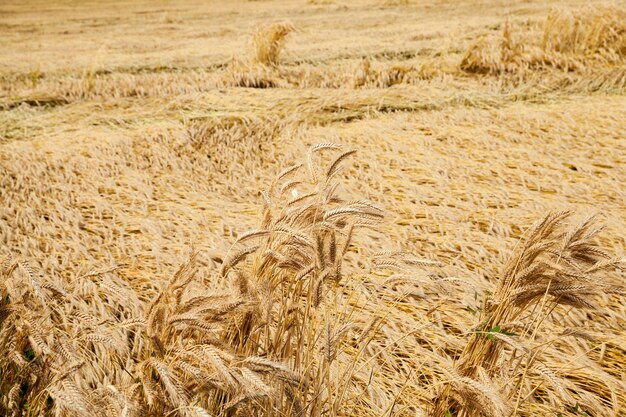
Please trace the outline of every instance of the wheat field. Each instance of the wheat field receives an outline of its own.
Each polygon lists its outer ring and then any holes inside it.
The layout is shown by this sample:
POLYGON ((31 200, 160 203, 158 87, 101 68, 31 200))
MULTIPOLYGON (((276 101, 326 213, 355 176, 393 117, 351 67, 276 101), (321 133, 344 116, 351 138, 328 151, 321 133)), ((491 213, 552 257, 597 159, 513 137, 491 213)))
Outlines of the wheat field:
POLYGON ((2 416, 242 416, 470 417, 539 416, 624 416, 626 410, 626 3, 615 1, 382 0, 190 1, 4 1, 0 3, 0 410, 2 416))

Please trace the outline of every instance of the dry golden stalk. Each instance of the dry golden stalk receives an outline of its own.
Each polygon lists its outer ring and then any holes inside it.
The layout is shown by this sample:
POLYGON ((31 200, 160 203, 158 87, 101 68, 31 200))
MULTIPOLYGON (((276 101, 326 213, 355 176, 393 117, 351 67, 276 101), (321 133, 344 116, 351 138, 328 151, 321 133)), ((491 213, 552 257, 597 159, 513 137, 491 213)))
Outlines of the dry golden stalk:
POLYGON ((278 65, 279 61, 279 56, 288 35, 296 29, 289 23, 282 23, 277 23, 263 27, 258 29, 253 38, 253 42, 255 49, 255 54, 254 58, 256 62, 265 65, 278 65))

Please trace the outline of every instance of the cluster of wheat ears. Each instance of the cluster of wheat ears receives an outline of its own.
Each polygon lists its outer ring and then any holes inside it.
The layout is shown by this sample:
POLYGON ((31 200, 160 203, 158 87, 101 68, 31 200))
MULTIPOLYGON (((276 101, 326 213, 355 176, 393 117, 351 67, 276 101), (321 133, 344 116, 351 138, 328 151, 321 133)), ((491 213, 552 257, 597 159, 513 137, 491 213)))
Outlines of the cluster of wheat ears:
MULTIPOLYGON (((369 364, 395 344, 372 344, 390 325, 382 315, 363 308, 355 275, 342 272, 342 259, 361 255, 354 238, 363 228, 375 228, 385 217, 382 209, 365 200, 344 201, 338 174, 346 160, 356 152, 328 142, 313 146, 303 162, 283 170, 263 195, 259 228, 240 234, 226 255, 212 255, 219 267, 207 274, 198 274, 198 253, 192 249, 189 257, 162 288, 146 287, 142 292, 118 277, 114 269, 94 271, 67 282, 43 275, 25 261, 8 258, 1 265, 0 297, 0 410, 3 415, 150 416, 196 415, 201 416, 328 416, 357 414, 356 404, 376 401, 377 390, 369 364), (220 293, 210 289, 215 282, 224 288, 220 293)), ((622 291, 615 278, 623 263, 598 247, 595 237, 601 230, 592 217, 568 228, 569 212, 550 213, 526 232, 498 277, 496 291, 486 296, 474 330, 466 336, 466 344, 451 364, 437 357, 435 348, 423 358, 438 364, 443 377, 433 388, 432 408, 423 412, 435 416, 503 416, 513 414, 538 386, 528 392, 524 378, 531 369, 544 374, 563 401, 595 415, 602 401, 563 385, 541 359, 549 340, 537 338, 541 323, 559 306, 593 309, 598 295, 622 291)), ((401 252, 370 254, 374 267, 388 272, 382 284, 386 287, 419 281, 418 268, 435 268, 434 262, 401 252)), ((584 332, 569 330, 552 338, 584 337, 584 332)), ((398 358, 415 352, 395 352, 398 358)), ((393 404, 385 413, 395 415, 393 404)), ((400 338, 416 337, 410 331, 400 338)))

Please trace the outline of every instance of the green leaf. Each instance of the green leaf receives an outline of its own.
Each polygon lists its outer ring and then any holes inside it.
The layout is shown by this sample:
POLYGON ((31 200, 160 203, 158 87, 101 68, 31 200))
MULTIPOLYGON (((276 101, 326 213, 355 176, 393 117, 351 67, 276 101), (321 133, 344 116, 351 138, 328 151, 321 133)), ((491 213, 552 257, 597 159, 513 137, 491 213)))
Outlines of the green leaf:
POLYGON ((488 333, 497 333, 502 334, 508 336, 516 336, 516 334, 511 332, 508 332, 502 329, 500 325, 496 325, 496 326, 492 328, 487 331, 488 334, 486 335, 489 340, 495 340, 495 337, 491 334, 488 333))
POLYGON ((476 314, 478 310, 468 305, 467 307, 466 305, 466 310, 472 314, 472 315, 476 315, 476 314))
POLYGON ((567 407, 569 408, 577 414, 583 416, 589 417, 589 414, 579 405, 581 404, 576 403, 575 406, 571 406, 567 407))
POLYGON ((28 361, 32 361, 35 359, 36 355, 33 349, 28 348, 24 353, 23 351, 24 356, 28 361))

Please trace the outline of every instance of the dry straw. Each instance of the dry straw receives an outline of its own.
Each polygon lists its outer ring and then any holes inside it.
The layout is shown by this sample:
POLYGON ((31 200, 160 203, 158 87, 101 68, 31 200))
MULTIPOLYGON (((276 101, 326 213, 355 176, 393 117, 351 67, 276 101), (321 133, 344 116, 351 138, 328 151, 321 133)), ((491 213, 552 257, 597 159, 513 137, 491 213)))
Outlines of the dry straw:
POLYGON ((470 72, 495 74, 517 72, 541 68, 557 68, 566 71, 582 70, 587 66, 599 63, 613 65, 623 63, 626 55, 626 13, 620 8, 589 8, 574 11, 569 9, 552 9, 546 18, 542 29, 531 26, 513 26, 508 20, 504 25, 500 39, 485 37, 470 46, 463 57, 460 65, 461 69, 470 72))
POLYGON ((12 41, 0 51, 0 383, 0 415, 177 416, 455 416, 622 416, 626 406, 624 308, 621 284, 624 244, 624 85, 624 8, 548 9, 542 5, 518 7, 490 2, 449 8, 428 0, 423 4, 359 5, 268 2, 183 5, 156 15, 139 4, 117 12, 113 21, 102 5, 44 10, 16 3, 0 15, 0 32, 12 41), (241 50, 241 30, 268 19, 297 21, 297 37, 288 25, 262 25, 252 37, 249 53, 227 60, 241 50), (597 211, 607 227, 600 232, 597 221, 565 212, 543 213, 565 208, 584 214, 597 211), (110 48, 94 56, 93 43, 105 27, 110 48), (544 220, 528 232, 524 228, 539 216, 544 220), (145 42, 148 33, 161 49, 145 42), (377 25, 392 16, 395 25, 377 25))

